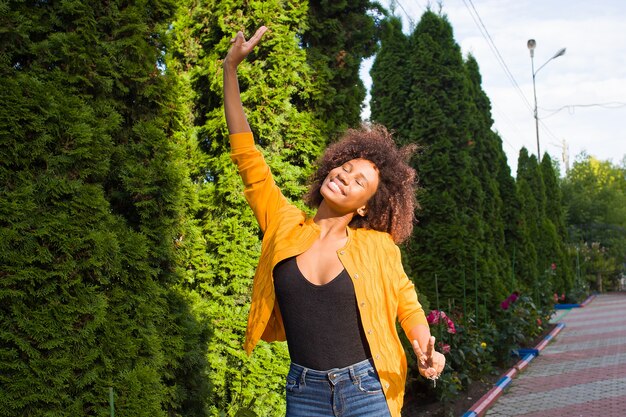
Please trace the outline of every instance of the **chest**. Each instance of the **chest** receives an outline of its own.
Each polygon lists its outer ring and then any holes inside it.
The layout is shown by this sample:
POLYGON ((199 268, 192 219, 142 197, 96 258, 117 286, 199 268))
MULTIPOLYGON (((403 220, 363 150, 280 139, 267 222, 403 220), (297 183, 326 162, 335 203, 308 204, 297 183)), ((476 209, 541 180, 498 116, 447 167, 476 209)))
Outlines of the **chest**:
POLYGON ((304 277, 310 282, 315 285, 323 285, 327 284, 335 278, 344 268, 342 263, 337 254, 337 252, 347 243, 347 236, 345 239, 327 240, 318 239, 305 251, 297 256, 296 260, 299 269, 304 277))

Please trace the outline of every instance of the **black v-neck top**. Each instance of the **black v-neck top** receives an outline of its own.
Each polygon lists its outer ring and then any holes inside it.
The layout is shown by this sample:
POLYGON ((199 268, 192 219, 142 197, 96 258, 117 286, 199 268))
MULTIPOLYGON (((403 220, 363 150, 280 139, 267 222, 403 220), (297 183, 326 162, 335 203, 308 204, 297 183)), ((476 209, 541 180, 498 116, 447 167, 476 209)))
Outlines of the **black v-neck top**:
POLYGON ((345 269, 331 281, 323 285, 316 285, 308 281, 299 270, 295 256, 278 264, 273 270, 275 291, 284 324, 291 361, 307 368, 318 370, 326 370, 345 367, 372 357, 365 336, 358 309, 353 283, 345 269))

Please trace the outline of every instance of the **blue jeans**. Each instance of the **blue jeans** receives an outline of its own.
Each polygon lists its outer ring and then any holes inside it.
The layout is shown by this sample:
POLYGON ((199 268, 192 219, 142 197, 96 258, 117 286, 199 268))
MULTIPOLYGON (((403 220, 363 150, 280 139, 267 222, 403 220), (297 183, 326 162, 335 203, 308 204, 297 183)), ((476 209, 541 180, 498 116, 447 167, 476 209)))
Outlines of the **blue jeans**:
POLYGON ((390 415, 385 397, 378 376, 371 360, 365 360, 351 366, 323 371, 314 370, 292 363, 287 377, 286 392, 287 408, 286 417, 389 417, 390 415))

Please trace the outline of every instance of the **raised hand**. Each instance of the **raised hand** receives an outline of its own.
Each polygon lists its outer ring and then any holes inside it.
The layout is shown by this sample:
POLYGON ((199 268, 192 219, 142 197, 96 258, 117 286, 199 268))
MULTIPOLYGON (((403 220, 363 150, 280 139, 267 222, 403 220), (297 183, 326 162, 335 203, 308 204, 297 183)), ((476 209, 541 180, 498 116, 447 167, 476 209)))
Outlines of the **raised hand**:
POLYGON ((415 354, 418 360, 418 369, 421 375, 427 378, 435 380, 439 377, 445 366, 445 356, 434 349, 435 341, 435 337, 431 336, 428 342, 426 353, 422 351, 417 341, 413 339, 412 344, 415 354))
POLYGON ((261 26, 251 38, 247 42, 242 31, 239 31, 231 41, 232 45, 227 54, 222 65, 235 68, 244 60, 260 41, 265 32, 268 30, 266 26, 261 26))

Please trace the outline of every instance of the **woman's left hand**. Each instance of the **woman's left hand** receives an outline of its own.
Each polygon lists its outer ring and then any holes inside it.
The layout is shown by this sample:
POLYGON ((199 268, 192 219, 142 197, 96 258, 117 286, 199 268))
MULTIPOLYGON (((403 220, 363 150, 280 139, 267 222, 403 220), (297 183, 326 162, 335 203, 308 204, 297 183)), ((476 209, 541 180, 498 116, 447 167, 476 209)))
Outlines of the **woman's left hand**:
POLYGON ((412 345, 418 361, 418 369, 421 375, 430 379, 437 379, 444 369, 446 360, 444 355, 434 350, 435 341, 435 337, 431 336, 428 343, 426 353, 422 352, 421 348, 416 340, 413 340, 412 345))

